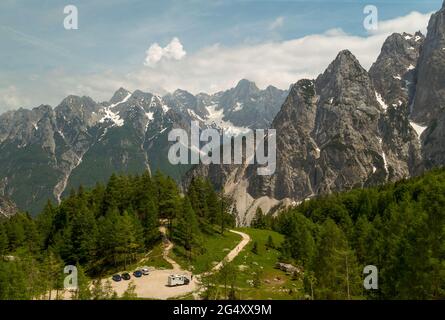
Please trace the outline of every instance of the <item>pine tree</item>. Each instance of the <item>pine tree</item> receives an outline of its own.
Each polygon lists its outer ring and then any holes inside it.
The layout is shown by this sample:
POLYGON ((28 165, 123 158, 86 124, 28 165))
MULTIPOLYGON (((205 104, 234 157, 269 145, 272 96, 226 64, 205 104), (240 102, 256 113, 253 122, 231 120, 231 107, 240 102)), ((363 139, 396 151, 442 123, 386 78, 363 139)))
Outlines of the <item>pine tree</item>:
POLYGON ((259 252, 258 247, 258 243, 256 240, 253 244, 253 246, 251 250, 254 254, 258 255, 259 252))
POLYGON ((105 216, 99 218, 97 225, 98 225, 98 245, 97 256, 102 257, 101 262, 106 265, 111 265, 116 266, 118 262, 116 254, 116 246, 117 244, 115 231, 119 218, 119 213, 117 208, 110 209, 105 216))
POLYGON ((218 215, 220 211, 220 202, 217 194, 213 189, 209 183, 207 187, 208 192, 206 201, 207 203, 208 216, 208 220, 213 224, 217 223, 218 219, 218 215))
POLYGON ((318 288, 315 292, 317 298, 326 299, 349 299, 353 296, 357 295, 360 290, 360 277, 354 254, 349 248, 347 240, 341 229, 337 226, 333 220, 327 219, 323 225, 320 236, 320 242, 318 245, 318 254, 316 258, 314 267, 315 271, 315 276, 318 280, 318 288))
POLYGON ((128 218, 131 223, 132 236, 132 240, 128 245, 131 256, 131 261, 136 261, 138 254, 144 251, 145 246, 144 229, 141 222, 132 210, 130 210, 124 213, 124 217, 128 218))
POLYGON ((117 295, 113 288, 111 281, 108 278, 103 285, 103 289, 104 299, 109 300, 114 299, 118 296, 117 295))
POLYGON ((305 267, 310 267, 316 252, 316 246, 313 233, 315 228, 313 223, 301 213, 297 212, 289 217, 286 217, 285 226, 283 231, 286 236, 284 243, 282 245, 282 253, 286 256, 293 258, 297 263, 305 267))
POLYGON ((266 247, 267 247, 271 249, 275 249, 275 245, 273 239, 271 235, 269 235, 268 238, 266 245, 266 247))
POLYGON ((6 226, 7 238, 8 236, 10 250, 13 251, 15 250, 24 244, 26 239, 26 234, 23 221, 23 214, 18 214, 12 217, 11 217, 6 226))
POLYGON ((265 217, 261 208, 259 206, 256 210, 255 216, 251 224, 252 227, 258 229, 267 229, 267 225, 265 217))
POLYGON ((253 277, 254 275, 253 282, 253 286, 258 289, 259 288, 261 287, 261 283, 262 271, 259 267, 256 267, 254 271, 253 277))
POLYGON ((5 228, 3 224, 3 223, 0 222, 0 258, 6 253, 8 246, 8 240, 5 228))
POLYGON ((176 233, 183 246, 188 253, 188 259, 190 260, 192 257, 194 249, 200 247, 200 241, 201 233, 199 229, 199 225, 198 220, 194 211, 191 205, 189 198, 185 196, 182 202, 182 212, 179 218, 176 233))
POLYGON ((40 240, 44 248, 47 248, 50 243, 52 235, 53 237, 54 220, 56 213, 56 211, 49 199, 43 210, 36 218, 36 222, 37 226, 40 236, 41 240, 40 240))
POLYGON ((135 236, 133 232, 133 225, 132 220, 126 212, 123 216, 118 216, 117 220, 114 226, 114 242, 115 246, 114 253, 115 259, 119 264, 123 263, 125 269, 127 268, 127 264, 131 261, 131 259, 133 248, 130 248, 130 245, 136 242, 135 236))
POLYGON ((154 203, 151 199, 147 201, 145 207, 145 217, 143 222, 145 238, 145 243, 147 247, 153 245, 160 237, 158 228, 159 224, 158 214, 154 203))
POLYGON ((102 281, 99 279, 92 281, 91 294, 91 298, 94 300, 103 300, 107 298, 107 295, 104 288, 102 281))
POLYGON ((229 227, 233 226, 235 222, 234 221, 234 216, 230 213, 230 209, 232 206, 232 200, 221 192, 220 197, 219 205, 220 207, 218 214, 217 222, 220 227, 220 234, 224 234, 224 231, 229 227))
POLYGON ((176 183, 170 177, 166 178, 162 175, 158 173, 155 178, 158 185, 158 197, 159 217, 168 220, 168 228, 171 235, 173 232, 173 221, 178 215, 180 204, 179 192, 176 183))
POLYGON ((92 212, 87 208, 86 204, 83 204, 79 212, 76 213, 71 223, 72 227, 71 238, 72 245, 74 250, 72 254, 72 258, 75 263, 79 263, 83 264, 90 260, 94 259, 96 253, 97 245, 98 229, 96 224, 96 220, 92 212))
POLYGON ((116 174, 112 174, 108 182, 105 190, 102 209, 102 213, 104 214, 112 208, 120 208, 121 206, 123 193, 122 192, 122 180, 116 174))
POLYGON ((77 264, 77 274, 78 278, 77 280, 78 288, 75 294, 75 299, 82 300, 89 300, 93 297, 92 296, 90 289, 90 279, 86 276, 83 268, 81 265, 77 264))
POLYGON ((232 263, 228 263, 224 261, 222 266, 218 273, 218 279, 217 279, 222 285, 224 289, 224 297, 225 299, 229 299, 230 295, 234 295, 233 291, 234 291, 235 284, 237 276, 237 273, 233 264, 232 263), (231 290, 229 292, 229 288, 230 286, 231 290))
POLYGON ((127 290, 123 293, 122 298, 122 299, 127 300, 131 300, 137 298, 137 295, 135 291, 136 290, 136 286, 132 280, 128 285, 127 290))

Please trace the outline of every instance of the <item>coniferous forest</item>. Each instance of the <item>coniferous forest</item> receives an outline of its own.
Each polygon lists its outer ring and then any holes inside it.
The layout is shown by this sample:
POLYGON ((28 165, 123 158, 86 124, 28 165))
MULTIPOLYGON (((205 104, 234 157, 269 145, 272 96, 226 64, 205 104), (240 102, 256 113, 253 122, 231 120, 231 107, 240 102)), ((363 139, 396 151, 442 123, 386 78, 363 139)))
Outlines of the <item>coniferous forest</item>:
POLYGON ((282 247, 283 259, 293 261, 304 268, 306 292, 313 293, 315 299, 344 299, 356 297, 374 299, 437 299, 445 297, 445 169, 432 171, 420 177, 380 187, 354 190, 349 192, 331 195, 304 202, 299 206, 282 214, 269 225, 285 235, 285 241, 282 247), (378 290, 363 290, 363 268, 368 265, 375 265, 378 269, 378 290))
POLYGON ((201 245, 203 233, 218 232, 234 225, 234 220, 229 212, 229 200, 216 193, 208 182, 196 179, 192 182, 187 193, 182 195, 175 181, 159 173, 152 176, 146 173, 140 176, 124 176, 112 175, 106 185, 97 184, 93 189, 86 190, 81 187, 56 206, 49 202, 41 213, 35 218, 26 213, 21 213, 0 222, 0 256, 4 257, 0 262, 0 299, 32 299, 47 292, 51 289, 63 289, 64 265, 74 265, 78 267, 80 287, 83 279, 97 277, 120 268, 125 268, 162 240, 159 230, 159 221, 166 221, 169 237, 178 245, 183 246, 189 258, 203 250, 201 245))
MULTIPOLYGON (((305 294, 316 299, 439 299, 445 296, 445 169, 428 172, 423 176, 383 186, 330 195, 306 201, 273 217, 264 214, 259 210, 252 224, 252 228, 271 229, 284 235, 284 241, 281 245, 279 261, 291 263, 302 269, 305 294), (363 286, 363 267, 373 265, 378 268, 379 290, 365 290, 363 286)), ((106 185, 97 184, 94 188, 75 190, 57 206, 49 202, 35 219, 23 212, 0 222, 0 299, 33 299, 51 290, 63 288, 63 265, 77 265, 79 273, 79 299, 92 299, 91 292, 86 290, 89 280, 132 264, 161 240, 159 229, 160 220, 164 222, 170 239, 187 253, 187 259, 192 259, 204 251, 204 234, 219 233, 235 225, 231 211, 231 201, 215 191, 209 182, 201 179, 194 179, 184 195, 174 180, 159 173, 152 175, 146 173, 139 176, 112 176, 106 185)))

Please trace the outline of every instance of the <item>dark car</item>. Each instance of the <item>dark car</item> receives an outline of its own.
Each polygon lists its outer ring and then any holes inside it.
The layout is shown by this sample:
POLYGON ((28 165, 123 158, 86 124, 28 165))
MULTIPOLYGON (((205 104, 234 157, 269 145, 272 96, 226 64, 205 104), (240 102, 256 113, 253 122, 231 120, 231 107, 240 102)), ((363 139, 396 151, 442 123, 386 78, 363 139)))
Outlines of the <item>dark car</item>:
POLYGON ((118 282, 122 280, 122 277, 121 276, 117 274, 118 275, 113 275, 112 278, 113 281, 118 282))
POLYGON ((137 270, 133 272, 133 275, 138 278, 141 277, 142 277, 143 274, 141 270, 137 270))
POLYGON ((129 273, 123 273, 122 275, 122 279, 125 280, 130 280, 131 277, 129 273))

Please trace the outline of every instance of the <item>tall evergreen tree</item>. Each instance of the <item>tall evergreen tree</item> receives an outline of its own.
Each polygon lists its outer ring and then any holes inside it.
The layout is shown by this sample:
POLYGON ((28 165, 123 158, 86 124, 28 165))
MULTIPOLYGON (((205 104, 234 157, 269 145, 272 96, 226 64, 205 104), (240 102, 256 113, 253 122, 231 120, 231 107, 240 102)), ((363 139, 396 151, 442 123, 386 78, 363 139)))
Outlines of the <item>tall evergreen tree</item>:
POLYGON ((193 254, 193 250, 200 246, 201 234, 197 217, 191 205, 189 198, 187 196, 182 199, 182 210, 178 220, 177 231, 176 229, 177 236, 188 253, 189 260, 191 259, 193 254))
POLYGON ((0 220, 0 257, 4 255, 6 253, 8 246, 8 240, 5 228, 2 222, 0 220))

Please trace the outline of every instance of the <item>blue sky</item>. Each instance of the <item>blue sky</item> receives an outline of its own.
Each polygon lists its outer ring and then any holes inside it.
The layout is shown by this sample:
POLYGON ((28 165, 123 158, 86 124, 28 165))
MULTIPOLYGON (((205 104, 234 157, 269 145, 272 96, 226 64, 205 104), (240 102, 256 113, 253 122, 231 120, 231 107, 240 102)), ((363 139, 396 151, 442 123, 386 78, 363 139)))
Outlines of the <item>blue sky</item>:
POLYGON ((390 28, 409 26, 422 27, 426 20, 420 16, 439 10, 442 0, 366 0, 261 1, 257 0, 174 1, 120 0, 60 1, 2 0, 0 4, 0 111, 21 106, 30 107, 43 103, 55 104, 68 93, 91 95, 98 100, 107 98, 119 85, 153 91, 173 90, 178 85, 193 92, 202 91, 216 91, 232 85, 237 77, 250 77, 264 86, 270 77, 270 83, 281 87, 288 86, 302 76, 315 76, 332 56, 327 39, 334 44, 338 36, 347 43, 346 38, 353 41, 371 38, 375 42, 384 40, 382 31, 381 39, 369 34, 363 27, 363 7, 368 4, 376 5, 379 10, 379 22, 408 17, 405 21, 390 28), (273 66, 274 56, 281 61, 287 48, 298 56, 298 51, 293 51, 297 40, 307 36, 322 35, 329 30, 337 30, 321 40, 312 39, 311 45, 316 45, 318 40, 325 50, 313 58, 318 61, 312 72, 297 65, 304 63, 304 57, 288 61, 288 75, 283 78, 277 70, 285 69, 286 65, 273 66), (180 59, 164 59, 154 66, 144 66, 148 48, 156 43, 162 48, 169 44, 175 37, 183 47, 184 57, 180 59), (63 27, 63 8, 70 3, 79 9, 79 29, 67 31, 63 27), (239 56, 251 54, 255 49, 267 56, 266 63, 254 56, 245 61, 239 56), (251 69, 260 68, 269 62, 272 66, 262 73, 251 69), (409 16, 413 12, 418 12, 418 16, 409 16), (248 64, 254 60, 259 64, 248 64))

